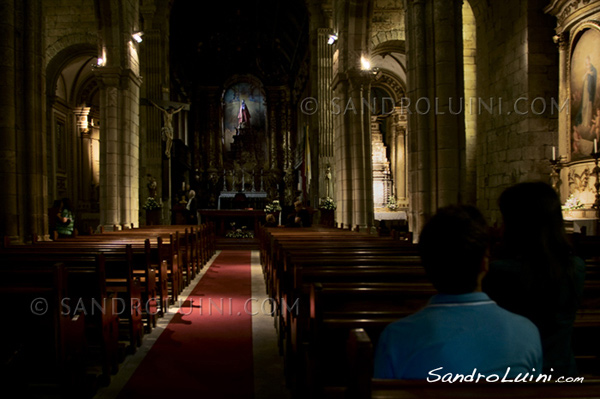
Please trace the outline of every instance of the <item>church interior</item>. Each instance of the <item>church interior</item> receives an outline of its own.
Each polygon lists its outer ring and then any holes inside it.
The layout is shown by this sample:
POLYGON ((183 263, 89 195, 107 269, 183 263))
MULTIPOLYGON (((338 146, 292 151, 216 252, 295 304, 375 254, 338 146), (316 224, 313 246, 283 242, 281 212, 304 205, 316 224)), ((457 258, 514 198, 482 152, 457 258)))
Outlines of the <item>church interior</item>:
MULTIPOLYGON (((145 269, 133 269, 113 294, 131 300, 137 283, 140 298, 160 298, 153 308, 161 317, 157 320, 148 309, 126 322, 132 347, 147 345, 145 334, 170 329, 167 319, 185 326, 185 318, 170 309, 180 297, 182 310, 206 283, 243 263, 248 265, 246 282, 229 282, 251 298, 257 288, 280 308, 288 297, 278 280, 299 247, 287 258, 277 252, 286 228, 264 229, 270 214, 276 227, 299 223, 314 233, 331 232, 314 251, 325 251, 325 243, 357 251, 387 252, 371 243, 376 238, 393 242, 410 258, 421 229, 440 207, 458 203, 476 206, 493 228, 503 223, 497 199, 508 186, 527 181, 543 181, 552 186, 560 198, 568 232, 588 244, 590 275, 597 276, 600 209, 600 88, 595 65, 600 65, 600 0, 273 0, 210 2, 191 0, 3 0, 0 6, 0 102, 0 180, 7 184, 0 192, 0 231, 3 237, 0 295, 4 301, 31 297, 49 277, 53 282, 41 297, 63 285, 56 272, 80 262, 93 270, 100 262, 107 279, 119 262, 152 264, 145 269), (61 243, 56 227, 57 200, 70 199, 73 222, 61 256, 51 247, 61 243), (306 219, 293 221, 299 205, 306 213, 306 219), (35 278, 31 275, 42 262, 49 265, 35 278)), ((250 343, 259 330, 272 346, 268 360, 254 357, 254 382, 212 376, 222 387, 204 397, 343 397, 311 368, 326 370, 332 363, 310 355, 294 332, 303 328, 301 320, 284 311, 263 319, 247 317, 250 343), (254 393, 230 391, 222 386, 254 384, 254 393), (261 364, 273 369, 276 376, 257 371, 261 364), (283 391, 270 392, 265 381, 283 391)), ((73 397, 128 398, 164 391, 136 374, 120 392, 115 392, 115 362, 106 358, 107 333, 91 334, 91 315, 80 328, 63 325, 62 314, 38 328, 54 331, 33 348, 61 348, 46 360, 65 372, 52 380, 61 388, 49 395, 34 382, 31 397, 61 397, 64 379, 83 381, 73 397), (100 341, 99 378, 91 383, 73 370, 86 361, 71 346, 100 341), (137 391, 130 386, 134 380, 145 388, 137 391), (75 338, 78 332, 87 336, 86 343, 75 338)), ((581 341, 587 344, 581 365, 591 380, 600 378, 600 350, 597 340, 585 340, 600 330, 598 280, 591 280, 581 341)), ((2 371, 18 369, 21 346, 3 345, 2 371)), ((238 355, 252 363, 252 344, 238 355)), ((23 317, 22 325, 38 326, 39 320, 23 317)), ((315 287, 297 297, 309 302, 315 287)), ((243 346, 242 333, 229 341, 243 346)), ((18 341, 19 330, 3 339, 18 341)), ((323 261, 332 267, 340 254, 323 261)))

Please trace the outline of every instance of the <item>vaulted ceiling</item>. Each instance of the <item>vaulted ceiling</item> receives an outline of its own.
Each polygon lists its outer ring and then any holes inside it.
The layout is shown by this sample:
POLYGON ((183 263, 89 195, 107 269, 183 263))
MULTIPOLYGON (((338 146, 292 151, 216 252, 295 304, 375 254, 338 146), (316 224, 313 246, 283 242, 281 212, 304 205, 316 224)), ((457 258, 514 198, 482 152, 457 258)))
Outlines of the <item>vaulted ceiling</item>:
POLYGON ((175 0, 171 16, 171 70, 183 86, 198 85, 220 85, 233 74, 253 74, 268 85, 282 85, 293 81, 306 55, 308 47, 308 14, 304 0, 275 0, 219 1, 175 0))

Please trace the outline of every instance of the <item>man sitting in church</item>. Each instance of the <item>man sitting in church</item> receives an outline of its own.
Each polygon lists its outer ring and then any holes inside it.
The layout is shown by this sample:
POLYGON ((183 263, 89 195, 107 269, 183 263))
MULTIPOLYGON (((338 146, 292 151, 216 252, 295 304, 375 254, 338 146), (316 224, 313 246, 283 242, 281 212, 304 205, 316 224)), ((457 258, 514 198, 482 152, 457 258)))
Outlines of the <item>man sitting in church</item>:
POLYGON ((486 223, 480 212, 475 207, 461 206, 451 206, 440 209, 425 226, 420 235, 419 248, 426 275, 438 292, 425 307, 416 313, 388 325, 381 335, 376 352, 374 371, 375 378, 388 379, 406 379, 436 381, 447 375, 492 375, 514 377, 518 375, 537 375, 541 370, 543 358, 539 333, 537 327, 527 319, 501 308, 481 291, 482 280, 488 270, 488 248, 489 242, 486 223))

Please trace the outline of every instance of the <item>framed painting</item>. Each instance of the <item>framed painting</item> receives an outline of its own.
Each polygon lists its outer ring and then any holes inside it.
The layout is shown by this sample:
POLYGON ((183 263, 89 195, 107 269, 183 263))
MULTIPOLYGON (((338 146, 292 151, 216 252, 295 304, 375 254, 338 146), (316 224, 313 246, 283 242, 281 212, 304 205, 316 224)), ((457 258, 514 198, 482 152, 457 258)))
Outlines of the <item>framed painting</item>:
POLYGON ((571 46, 571 54, 569 74, 570 100, 570 127, 571 161, 575 161, 589 158, 594 149, 594 138, 600 143, 600 81, 598 77, 598 68, 600 68, 600 28, 592 24, 587 24, 575 36, 571 46))

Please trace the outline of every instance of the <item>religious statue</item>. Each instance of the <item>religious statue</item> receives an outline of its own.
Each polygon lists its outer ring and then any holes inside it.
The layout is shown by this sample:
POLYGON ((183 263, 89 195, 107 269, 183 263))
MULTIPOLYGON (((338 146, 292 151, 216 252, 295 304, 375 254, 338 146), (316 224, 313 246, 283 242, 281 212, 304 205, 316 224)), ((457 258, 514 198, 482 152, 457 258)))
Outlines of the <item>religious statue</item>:
POLYGON ((155 198, 156 197, 157 189, 157 182, 155 178, 149 174, 148 175, 148 182, 147 186, 149 191, 149 197, 155 198))
POLYGON ((238 128, 243 127, 250 123, 250 114, 248 109, 245 103, 245 100, 242 100, 238 114, 238 128))
POLYGON ((331 167, 328 163, 325 175, 326 191, 326 197, 331 197, 333 189, 331 188, 332 184, 332 178, 331 167))
POLYGON ((161 130, 163 140, 167 141, 166 142, 166 146, 165 153, 168 158, 170 158, 170 153, 173 139, 174 135, 174 129, 172 124, 173 116, 176 113, 180 112, 185 106, 181 106, 177 108, 168 107, 164 108, 159 106, 151 100, 152 104, 163 112, 163 126, 161 130))

